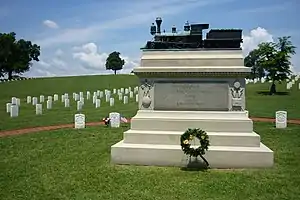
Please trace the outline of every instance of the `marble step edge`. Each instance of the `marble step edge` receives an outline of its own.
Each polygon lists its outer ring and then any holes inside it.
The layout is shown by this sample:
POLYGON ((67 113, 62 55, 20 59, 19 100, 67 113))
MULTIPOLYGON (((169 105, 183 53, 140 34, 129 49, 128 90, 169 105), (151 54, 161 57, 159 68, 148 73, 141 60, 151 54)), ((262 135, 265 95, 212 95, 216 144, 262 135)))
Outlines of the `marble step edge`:
MULTIPOLYGON (((184 131, 180 132, 181 131, 164 131, 134 130, 130 129, 124 133, 124 143, 132 143, 155 144, 163 144, 180 145, 180 137, 184 131)), ((210 138, 211 145, 237 146, 247 146, 252 147, 259 146, 260 142, 260 135, 254 132, 244 132, 246 133, 238 132, 207 132, 210 138)), ((192 143, 199 144, 199 141, 195 139, 192 143)))
MULTIPOLYGON (((142 149, 151 149, 170 150, 181 150, 181 146, 179 145, 170 145, 150 144, 138 144, 124 143, 123 140, 119 142, 112 146, 112 148, 123 148, 142 149)), ((270 153, 274 152, 262 143, 260 143, 260 146, 256 147, 250 147, 230 146, 209 146, 208 151, 222 151, 220 152, 228 151, 235 152, 233 151, 244 152, 270 152, 270 153)))

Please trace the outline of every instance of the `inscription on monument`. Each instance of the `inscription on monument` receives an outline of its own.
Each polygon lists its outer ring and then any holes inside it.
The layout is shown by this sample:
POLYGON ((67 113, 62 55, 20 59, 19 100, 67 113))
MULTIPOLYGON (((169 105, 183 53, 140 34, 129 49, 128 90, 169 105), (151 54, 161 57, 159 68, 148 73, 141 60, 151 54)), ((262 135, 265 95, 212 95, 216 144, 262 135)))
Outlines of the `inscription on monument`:
POLYGON ((154 110, 182 110, 209 111, 228 111, 228 84, 224 83, 155 83, 154 94, 155 101, 154 102, 154 110))

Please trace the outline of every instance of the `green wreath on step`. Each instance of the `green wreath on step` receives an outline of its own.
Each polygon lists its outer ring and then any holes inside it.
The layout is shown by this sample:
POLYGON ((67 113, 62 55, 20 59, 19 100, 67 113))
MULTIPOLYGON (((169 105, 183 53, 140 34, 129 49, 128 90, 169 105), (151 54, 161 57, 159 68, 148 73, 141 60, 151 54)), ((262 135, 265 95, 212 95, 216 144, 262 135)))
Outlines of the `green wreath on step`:
POLYGON ((207 166, 209 165, 207 161, 203 156, 208 149, 209 144, 210 146, 209 139, 209 138, 206 132, 198 128, 194 129, 190 129, 190 128, 182 134, 180 139, 181 143, 181 147, 184 153, 185 154, 190 156, 191 157, 196 157, 200 156, 206 164, 207 166), (191 141, 195 140, 193 139, 196 138, 199 140, 200 144, 200 146, 196 148, 191 147, 191 141))

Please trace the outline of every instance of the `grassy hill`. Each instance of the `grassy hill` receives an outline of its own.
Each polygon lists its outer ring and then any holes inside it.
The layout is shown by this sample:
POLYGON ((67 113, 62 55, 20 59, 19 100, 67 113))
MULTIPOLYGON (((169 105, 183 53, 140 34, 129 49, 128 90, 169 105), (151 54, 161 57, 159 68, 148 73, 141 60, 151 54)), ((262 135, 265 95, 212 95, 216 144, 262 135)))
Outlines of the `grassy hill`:
MULTIPOLYGON (((133 75, 98 75, 96 76, 62 77, 52 78, 45 78, 17 81, 0 84, 0 130, 9 130, 19 128, 31 127, 57 124, 72 123, 74 114, 77 113, 76 109, 76 105, 73 100, 70 102, 71 108, 64 108, 64 104, 60 101, 54 102, 52 110, 46 110, 46 103, 43 104, 43 115, 39 116, 35 116, 35 107, 30 104, 26 104, 26 96, 35 96, 39 98, 40 95, 44 95, 46 100, 48 96, 58 94, 60 99, 61 94, 68 93, 71 97, 73 92, 79 93, 89 91, 93 92, 99 90, 137 86, 138 84, 138 78, 133 75), (6 111, 6 103, 11 101, 13 96, 21 99, 21 106, 18 118, 10 118, 6 111)), ((261 117, 274 117, 276 110, 284 110, 288 111, 288 119, 300 118, 300 92, 297 88, 296 83, 290 91, 286 91, 285 84, 278 85, 278 91, 287 93, 288 94, 271 96, 262 94, 261 91, 268 91, 270 83, 256 84, 248 84, 246 90, 246 94, 247 110, 249 110, 250 116, 261 117)), ((132 117, 136 113, 137 105, 134 98, 129 100, 129 104, 125 105, 117 99, 115 95, 115 107, 109 107, 108 103, 102 101, 101 108, 95 108, 91 100, 87 101, 82 111, 86 116, 88 122, 100 120, 112 111, 118 111, 126 117, 132 117)))

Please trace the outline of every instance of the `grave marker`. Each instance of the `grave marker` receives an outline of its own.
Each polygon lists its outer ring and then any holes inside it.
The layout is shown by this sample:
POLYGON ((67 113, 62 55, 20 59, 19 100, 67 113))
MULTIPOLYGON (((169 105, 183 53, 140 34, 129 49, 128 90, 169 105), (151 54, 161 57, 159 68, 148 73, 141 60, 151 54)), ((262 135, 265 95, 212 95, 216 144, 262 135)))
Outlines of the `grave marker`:
POLYGON ((80 129, 85 128, 85 115, 83 114, 75 114, 74 118, 76 119, 74 119, 75 125, 75 129, 80 129))
POLYGON ((6 112, 9 113, 10 113, 11 109, 11 107, 12 103, 7 103, 6 106, 6 112))
POLYGON ((101 100, 100 99, 96 99, 95 102, 95 107, 98 108, 101 106, 101 100))
POLYGON ((31 97, 32 96, 27 96, 27 104, 31 103, 31 99, 32 101, 31 97))
POLYGON ((81 101, 77 101, 77 111, 81 111, 83 106, 82 102, 81 101))
POLYGON ((16 105, 11 105, 10 110, 10 117, 18 117, 19 109, 20 108, 16 105))
POLYGON ((120 113, 114 112, 110 112, 112 113, 109 113, 110 122, 110 126, 114 128, 116 128, 120 127, 120 113))
POLYGON ((54 94, 54 101, 58 101, 58 95, 56 94, 54 94))
POLYGON ((17 105, 17 98, 16 97, 12 97, 11 102, 12 105, 17 105))
POLYGON ((47 100, 47 109, 52 109, 52 100, 47 100))
POLYGON ((66 106, 64 107, 70 107, 70 100, 69 99, 65 99, 64 105, 66 106))
POLYGON ((285 111, 277 111, 276 114, 276 128, 286 128, 287 126, 287 112, 285 111))
POLYGON ((36 104, 36 115, 42 115, 42 104, 36 104))
POLYGON ((33 97, 32 100, 32 105, 34 105, 34 107, 37 103, 37 97, 33 97))
POLYGON ((44 96, 42 95, 40 95, 40 103, 43 103, 44 101, 44 96))
POLYGON ((109 102, 110 104, 110 106, 114 106, 114 98, 110 98, 109 102))
POLYGON ((124 96, 123 101, 124 104, 127 104, 128 102, 128 96, 124 96))

